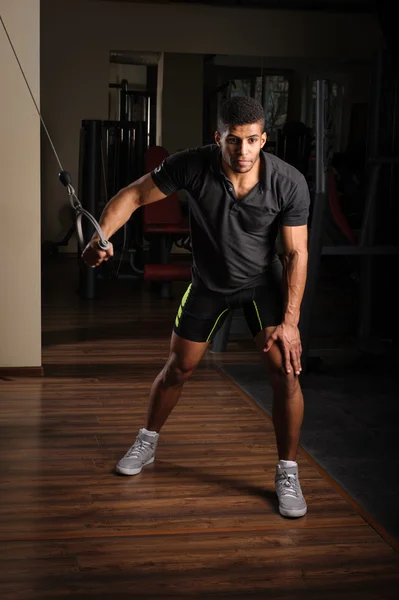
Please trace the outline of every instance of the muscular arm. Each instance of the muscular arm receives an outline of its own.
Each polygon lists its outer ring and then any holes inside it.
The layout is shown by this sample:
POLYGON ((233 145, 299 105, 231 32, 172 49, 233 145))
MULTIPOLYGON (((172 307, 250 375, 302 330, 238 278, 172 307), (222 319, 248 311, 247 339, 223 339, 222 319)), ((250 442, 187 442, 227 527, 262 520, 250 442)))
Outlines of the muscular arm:
MULTIPOLYGON (((100 226, 107 240, 128 221, 134 211, 141 206, 158 201, 166 197, 166 196, 155 184, 150 174, 146 174, 126 187, 121 189, 106 205, 99 220, 100 226)), ((99 266, 103 260, 107 260, 113 256, 113 246, 111 241, 107 250, 102 250, 98 248, 97 243, 99 239, 98 233, 95 231, 90 241, 82 253, 82 257, 88 266, 93 267, 99 266)))
POLYGON ((268 352, 274 343, 278 341, 282 352, 286 371, 290 374, 292 366, 296 375, 300 374, 302 369, 300 359, 302 350, 298 326, 300 314, 300 308, 305 287, 307 268, 307 224, 298 226, 281 226, 282 259, 284 268, 283 273, 284 311, 282 321, 275 329, 266 341, 264 351, 268 352))
POLYGON ((99 220, 100 225, 106 238, 108 239, 127 222, 135 210, 143 205, 158 201, 166 197, 155 184, 150 174, 148 173, 121 190, 108 202, 103 211, 99 220))
POLYGON ((283 286, 285 303, 284 310, 283 323, 296 326, 298 325, 300 316, 300 309, 306 282, 308 251, 308 229, 306 225, 301 226, 281 226, 281 240, 283 251, 282 258, 284 270, 283 275, 283 286))

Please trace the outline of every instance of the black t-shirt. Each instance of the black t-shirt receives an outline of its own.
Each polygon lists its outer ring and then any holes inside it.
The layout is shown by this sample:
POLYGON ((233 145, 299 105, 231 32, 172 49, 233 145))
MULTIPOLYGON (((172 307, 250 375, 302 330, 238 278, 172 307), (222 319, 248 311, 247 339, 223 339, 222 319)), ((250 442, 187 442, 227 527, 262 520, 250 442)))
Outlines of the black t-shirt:
POLYGON ((275 244, 279 225, 296 226, 307 224, 310 203, 308 186, 305 178, 297 169, 273 155, 262 151, 259 156, 263 162, 262 179, 244 198, 237 199, 233 185, 222 170, 220 149, 216 144, 177 152, 165 159, 162 164, 150 173, 154 182, 163 193, 168 195, 179 190, 185 190, 188 196, 193 264, 192 271, 193 283, 202 284, 210 290, 227 294, 243 289, 261 285, 265 280, 265 274, 276 255, 275 244))

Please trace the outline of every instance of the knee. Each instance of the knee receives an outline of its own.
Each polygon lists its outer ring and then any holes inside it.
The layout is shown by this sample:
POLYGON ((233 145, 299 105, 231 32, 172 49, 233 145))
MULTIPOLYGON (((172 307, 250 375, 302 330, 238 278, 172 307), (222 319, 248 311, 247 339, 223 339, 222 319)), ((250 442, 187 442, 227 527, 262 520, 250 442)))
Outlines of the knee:
POLYGON ((183 361, 179 361, 174 359, 168 361, 164 368, 162 372, 162 383, 166 386, 181 386, 189 379, 193 372, 196 366, 183 361))
POLYGON ((269 372, 269 374, 272 386, 275 392, 289 397, 293 396, 300 390, 300 386, 298 377, 294 373, 292 369, 290 373, 287 373, 284 367, 275 365, 269 372))

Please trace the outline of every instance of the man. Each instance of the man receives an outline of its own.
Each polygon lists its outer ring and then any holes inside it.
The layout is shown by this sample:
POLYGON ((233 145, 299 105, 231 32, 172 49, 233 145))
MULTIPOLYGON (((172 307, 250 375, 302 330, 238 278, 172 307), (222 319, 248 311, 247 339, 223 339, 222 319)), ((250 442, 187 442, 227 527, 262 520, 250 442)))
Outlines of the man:
MULTIPOLYGON (((301 372, 301 344, 298 325, 307 269, 307 224, 309 209, 309 193, 306 180, 300 172, 277 157, 262 151, 266 138, 263 107, 251 97, 234 97, 223 105, 215 138, 216 144, 175 153, 154 170, 120 191, 106 206, 99 222, 108 240, 129 218, 135 209, 145 204, 157 201, 180 189, 186 189, 189 198, 191 239, 193 255, 192 281, 183 297, 173 328, 169 358, 152 385, 145 428, 140 429, 136 441, 116 466, 117 472, 128 475, 138 474, 144 466, 153 463, 160 430, 179 399, 184 384, 198 365, 210 342, 231 308, 242 307, 250 329, 259 349, 273 389, 273 420, 279 458, 275 478, 280 514, 290 517, 300 517, 306 513, 307 507, 299 482, 296 458, 303 416, 303 399, 298 377, 301 372), (283 251, 283 261, 277 257, 275 243, 279 230, 283 251)), ((113 255, 112 245, 107 252, 98 250, 95 235, 82 254, 88 266, 96 266, 113 255)))

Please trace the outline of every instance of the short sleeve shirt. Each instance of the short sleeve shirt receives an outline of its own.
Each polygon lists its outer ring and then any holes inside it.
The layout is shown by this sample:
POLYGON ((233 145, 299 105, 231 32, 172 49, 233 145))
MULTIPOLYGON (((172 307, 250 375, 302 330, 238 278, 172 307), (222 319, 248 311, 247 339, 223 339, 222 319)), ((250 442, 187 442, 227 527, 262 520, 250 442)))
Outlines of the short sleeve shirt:
POLYGON ((185 190, 188 197, 193 264, 192 271, 193 282, 216 292, 227 294, 260 285, 265 281, 267 271, 276 255, 275 245, 279 226, 298 226, 307 224, 310 204, 309 189, 305 177, 295 168, 272 154, 261 151, 260 159, 263 163, 261 179, 249 193, 241 199, 237 199, 233 185, 222 170, 221 149, 216 144, 180 151, 166 158, 151 174, 153 181, 162 192, 168 195, 179 190, 185 190))

